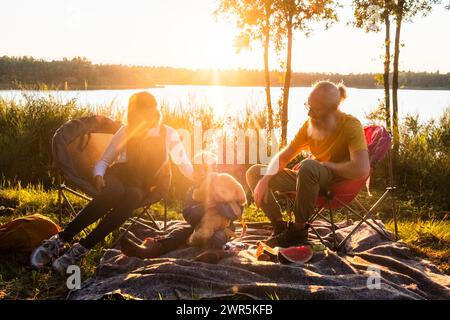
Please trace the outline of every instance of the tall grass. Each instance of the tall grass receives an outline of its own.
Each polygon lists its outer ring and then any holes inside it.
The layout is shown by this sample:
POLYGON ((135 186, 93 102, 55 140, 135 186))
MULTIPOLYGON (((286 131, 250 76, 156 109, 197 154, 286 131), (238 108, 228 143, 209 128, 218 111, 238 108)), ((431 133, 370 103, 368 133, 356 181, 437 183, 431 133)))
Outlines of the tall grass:
MULTIPOLYGON (((122 119, 124 115, 108 105, 93 109, 87 106, 81 107, 76 105, 76 100, 64 102, 50 94, 44 95, 23 94, 23 98, 18 101, 0 99, 0 171, 2 181, 10 181, 16 183, 39 185, 46 189, 54 185, 55 175, 53 170, 51 154, 51 141, 55 130, 68 120, 97 113, 116 118, 122 119)), ((395 178, 398 188, 397 195, 408 200, 426 216, 433 212, 441 212, 441 216, 450 210, 450 188, 446 187, 450 177, 450 108, 448 108, 440 119, 420 124, 417 115, 409 116, 405 119, 401 128, 401 143, 398 157, 395 162, 395 178)), ((196 122, 201 124, 203 130, 228 127, 237 128, 266 128, 264 110, 256 113, 250 107, 235 118, 220 118, 215 115, 210 105, 184 105, 170 106, 163 100, 161 106, 164 122, 175 128, 183 128, 192 131, 196 122)), ((387 177, 386 163, 382 163, 375 172, 373 185, 380 188, 386 185, 387 177)))
POLYGON ((69 119, 85 116, 92 113, 87 109, 77 107, 74 100, 64 103, 50 95, 46 97, 40 97, 25 94, 20 102, 9 100, 0 99, 0 165, 2 178, 36 184, 43 183, 47 186, 53 177, 51 170, 51 139, 56 129, 69 119))
POLYGON ((447 108, 439 120, 430 120, 423 124, 419 124, 419 115, 411 115, 406 118, 401 129, 401 142, 398 157, 396 163, 397 182, 400 189, 405 191, 408 197, 413 198, 418 207, 426 207, 432 210, 445 211, 450 211, 450 189, 448 186, 450 179, 450 108, 447 108))
MULTIPOLYGON (((398 154, 393 158, 395 183, 398 189, 397 194, 410 202, 411 206, 415 206, 417 210, 426 216, 433 214, 432 218, 443 218, 450 210, 450 190, 447 186, 450 179, 450 107, 447 107, 440 118, 421 122, 418 114, 407 115, 403 120, 400 126, 400 142, 398 154)), ((376 169, 372 181, 376 185, 380 186, 388 184, 387 158, 376 169)), ((384 107, 382 104, 371 113, 365 116, 372 122, 378 124, 384 124, 384 107)))
MULTIPOLYGON (((78 106, 76 99, 65 102, 51 94, 43 95, 24 93, 19 100, 6 100, 0 98, 0 172, 2 181, 19 182, 25 185, 30 183, 34 185, 40 184, 47 189, 55 183, 55 169, 52 162, 51 143, 53 135, 59 126, 72 119, 97 114, 101 114, 115 119, 124 120, 124 112, 113 108, 112 104, 103 106, 78 106)), ((226 119, 220 118, 215 115, 211 106, 180 105, 173 107, 162 101, 161 106, 164 122, 177 129, 182 128, 192 132, 196 124, 200 123, 203 131, 210 129, 216 129, 224 127, 225 123, 235 128, 264 128, 264 113, 253 112, 248 109, 244 111, 243 116, 232 119, 226 119)), ((192 156, 194 150, 190 150, 192 156)))

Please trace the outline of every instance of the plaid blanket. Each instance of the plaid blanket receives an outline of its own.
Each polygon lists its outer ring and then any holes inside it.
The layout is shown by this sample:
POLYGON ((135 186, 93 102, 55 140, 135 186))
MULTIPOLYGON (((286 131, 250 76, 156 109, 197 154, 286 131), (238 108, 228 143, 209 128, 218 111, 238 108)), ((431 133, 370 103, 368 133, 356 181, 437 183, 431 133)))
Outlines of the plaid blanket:
MULTIPOLYGON (((138 258, 124 256, 119 249, 110 249, 104 254, 93 277, 83 282, 81 289, 69 292, 68 299, 100 299, 112 294, 125 295, 136 298, 145 299, 210 299, 225 297, 259 299, 450 299, 450 277, 443 274, 430 262, 414 257, 405 243, 384 241, 373 229, 364 224, 353 234, 341 252, 337 253, 329 250, 316 252, 310 261, 303 265, 295 264, 281 264, 276 262, 258 261, 255 256, 256 243, 270 234, 269 225, 262 223, 249 224, 245 237, 235 240, 247 244, 249 248, 236 252, 230 252, 217 264, 209 264, 192 260, 199 252, 194 248, 181 248, 159 258, 142 260, 138 258)), ((331 228, 325 221, 315 221, 314 225, 320 234, 325 236, 325 241, 331 241, 331 228)), ((342 223, 337 231, 338 240, 343 238, 355 225, 342 223)), ((134 233, 138 238, 152 235, 153 230, 135 229, 134 233)), ((181 221, 172 221, 168 224, 167 233, 174 229, 181 221)), ((316 237, 311 233, 311 239, 316 237)))

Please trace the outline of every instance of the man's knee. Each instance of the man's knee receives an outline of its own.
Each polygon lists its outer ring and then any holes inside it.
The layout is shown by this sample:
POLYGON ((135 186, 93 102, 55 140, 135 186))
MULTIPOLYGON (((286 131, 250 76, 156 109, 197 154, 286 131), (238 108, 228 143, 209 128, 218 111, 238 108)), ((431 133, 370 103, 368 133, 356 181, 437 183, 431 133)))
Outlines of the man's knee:
POLYGON ((300 162, 297 174, 299 178, 313 178, 318 176, 319 170, 319 169, 321 165, 318 161, 310 159, 307 159, 300 162))
POLYGON ((268 166, 259 164, 255 164, 250 167, 246 172, 246 180, 249 187, 253 190, 258 182, 261 178, 266 167, 268 166))

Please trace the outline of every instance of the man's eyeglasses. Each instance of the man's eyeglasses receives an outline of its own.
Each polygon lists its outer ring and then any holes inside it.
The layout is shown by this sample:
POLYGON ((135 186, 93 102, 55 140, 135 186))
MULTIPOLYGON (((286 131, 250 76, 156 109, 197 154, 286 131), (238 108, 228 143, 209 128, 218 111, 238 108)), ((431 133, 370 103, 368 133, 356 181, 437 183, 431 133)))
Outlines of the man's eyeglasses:
POLYGON ((315 107, 314 109, 311 109, 311 107, 308 102, 305 102, 304 105, 307 111, 309 116, 311 116, 315 118, 321 118, 327 115, 328 112, 325 110, 324 109, 315 107))

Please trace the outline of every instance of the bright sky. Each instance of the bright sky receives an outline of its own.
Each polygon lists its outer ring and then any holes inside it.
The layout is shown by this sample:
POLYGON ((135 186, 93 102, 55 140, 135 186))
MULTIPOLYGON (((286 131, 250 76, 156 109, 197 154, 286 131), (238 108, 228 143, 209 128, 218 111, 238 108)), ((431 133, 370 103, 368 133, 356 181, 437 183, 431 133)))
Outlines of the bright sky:
MULTIPOLYGON (((94 0, 2 0, 0 24, 0 55, 27 55, 47 59, 60 59, 64 57, 84 56, 96 63, 110 63, 170 66, 193 68, 246 68, 263 69, 262 50, 256 46, 253 51, 246 51, 236 54, 232 44, 237 31, 233 23, 223 19, 216 21, 212 13, 217 4, 217 0, 94 0)), ((341 22, 326 31, 320 26, 308 39, 296 33, 293 52, 293 70, 301 72, 337 72, 341 73, 378 72, 382 71, 383 34, 367 34, 345 24, 351 19, 351 0, 339 1, 347 6, 341 12, 341 22)), ((405 45, 401 54, 401 70, 450 72, 450 11, 444 10, 444 5, 440 5, 426 18, 417 17, 413 23, 404 24, 402 40, 405 45)), ((278 68, 279 62, 272 53, 271 65, 278 68)))

